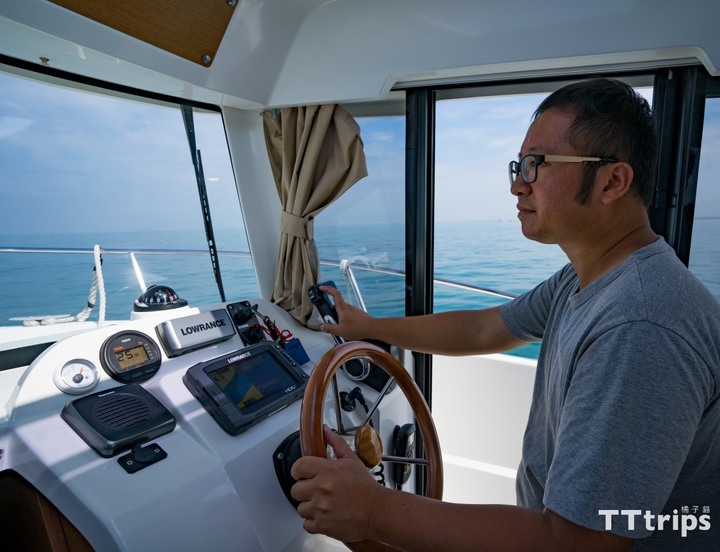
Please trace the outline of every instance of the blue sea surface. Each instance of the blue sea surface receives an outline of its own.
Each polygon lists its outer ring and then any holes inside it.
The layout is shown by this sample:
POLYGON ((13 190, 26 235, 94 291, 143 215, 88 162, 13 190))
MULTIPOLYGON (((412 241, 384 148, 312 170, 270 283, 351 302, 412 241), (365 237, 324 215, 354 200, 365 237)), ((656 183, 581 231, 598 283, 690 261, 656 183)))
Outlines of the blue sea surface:
MULTIPOLYGON (((94 263, 91 251, 96 243, 106 250, 134 250, 146 284, 168 285, 194 306, 220 301, 204 237, 190 232, 146 232, 0 236, 0 247, 78 249, 69 253, 0 253, 0 325, 21 325, 10 318, 26 316, 76 314, 85 307, 92 279, 94 263), (151 255, 142 251, 151 249, 190 249, 198 252, 191 255, 151 255)), ((537 244, 522 237, 516 220, 439 223, 435 232, 435 277, 517 295, 532 288, 564 265, 568 261, 559 247, 537 244)), ((377 316, 402 316, 405 311, 405 282, 404 278, 405 246, 402 224, 392 225, 316 226, 315 237, 321 259, 333 262, 350 260, 368 311, 377 316), (363 267, 393 270, 390 274, 364 270, 363 267)), ((220 267, 227 301, 257 297, 259 293, 244 235, 217 230, 220 267), (245 252, 231 255, 221 251, 245 252)), ((141 290, 135 278, 128 253, 104 254, 102 268, 107 300, 106 319, 127 319, 141 290)), ((715 295, 720 299, 720 252, 715 237, 720 235, 720 218, 698 219, 695 223, 690 267, 715 295)), ((434 311, 483 308, 501 303, 505 300, 437 283, 434 292, 434 311)), ((320 279, 333 279, 343 291, 348 290, 340 270, 323 262, 320 279)), ((538 345, 534 344, 516 351, 521 356, 536 357, 538 345)), ((89 319, 97 320, 97 306, 89 319)))
MULTIPOLYGON (((135 276, 128 252, 133 250, 147 286, 155 284, 169 285, 192 305, 199 305, 219 302, 220 298, 204 237, 188 232, 139 232, 0 236, 0 247, 77 249, 76 252, 60 253, 0 252, 0 325, 22 324, 9 318, 44 315, 77 314, 85 307, 93 277, 94 261, 92 250, 95 244, 118 253, 105 253, 102 257, 102 271, 107 301, 106 320, 128 319, 135 301, 141 293, 141 288, 135 276), (185 249, 198 251, 190 255, 170 254, 159 255, 142 252, 155 249, 185 249)), ((245 251, 245 255, 223 255, 219 260, 227 298, 237 297, 227 292, 231 290, 243 297, 256 297, 259 292, 250 256, 245 247, 233 247, 232 251, 245 251)), ((97 320, 98 310, 96 306, 89 320, 97 320)))

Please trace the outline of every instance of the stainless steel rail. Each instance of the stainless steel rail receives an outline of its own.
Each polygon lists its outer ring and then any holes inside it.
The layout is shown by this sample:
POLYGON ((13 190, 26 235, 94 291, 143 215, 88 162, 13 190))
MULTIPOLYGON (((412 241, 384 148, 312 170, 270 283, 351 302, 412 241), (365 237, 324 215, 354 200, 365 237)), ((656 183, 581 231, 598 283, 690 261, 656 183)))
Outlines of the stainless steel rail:
MULTIPOLYGON (((139 282, 142 288, 142 275, 137 273, 137 265, 133 262, 135 255, 147 255, 168 256, 172 255, 207 256, 208 252, 204 249, 124 248, 101 248, 101 255, 128 255, 138 278, 139 282)), ((404 272, 396 269, 373 266, 345 261, 333 261, 321 259, 319 264, 340 269, 349 278, 350 284, 362 305, 362 296, 354 275, 354 271, 362 271, 404 278, 404 272)), ((0 246, 0 253, 33 254, 93 254, 93 249, 77 248, 31 247, 16 247, 0 246)), ((471 292, 500 298, 511 299, 517 296, 511 293, 478 286, 443 278, 434 278, 434 284, 451 287, 471 292)), ((250 252, 224 250, 218 251, 219 256, 251 258, 250 252)))

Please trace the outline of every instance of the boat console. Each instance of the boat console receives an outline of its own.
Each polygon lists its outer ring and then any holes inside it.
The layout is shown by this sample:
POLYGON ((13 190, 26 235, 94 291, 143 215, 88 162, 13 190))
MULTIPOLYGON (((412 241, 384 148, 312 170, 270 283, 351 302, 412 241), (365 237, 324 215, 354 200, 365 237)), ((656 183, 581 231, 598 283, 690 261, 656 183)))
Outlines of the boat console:
MULTIPOLYGON (((308 535, 278 481, 275 466, 280 445, 299 428, 300 404, 305 385, 317 361, 336 344, 330 336, 301 326, 284 311, 268 301, 254 300, 219 304, 198 308, 164 301, 157 309, 138 309, 131 321, 102 326, 61 340, 47 349, 25 370, 7 407, 10 416, 0 429, 0 473, 15 472, 59 511, 95 550, 224 550, 263 551, 344 549, 343 545, 326 537, 308 535)), ((395 427, 413 420, 401 392, 395 388, 384 400, 372 419, 382 438, 391 441, 395 427)), ((340 370, 338 377, 339 390, 372 402, 379 390, 340 370)), ((334 426, 338 408, 331 396, 326 398, 324 412, 329 424, 334 426)), ((359 424, 364 413, 361 408, 343 413, 350 424, 359 424)))

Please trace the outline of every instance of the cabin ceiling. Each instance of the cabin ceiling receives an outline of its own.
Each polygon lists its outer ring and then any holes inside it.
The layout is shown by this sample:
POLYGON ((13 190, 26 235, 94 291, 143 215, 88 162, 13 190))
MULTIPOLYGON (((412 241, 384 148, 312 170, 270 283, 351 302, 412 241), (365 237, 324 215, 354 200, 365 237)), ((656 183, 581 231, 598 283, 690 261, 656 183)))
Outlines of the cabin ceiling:
POLYGON ((290 105, 382 99, 397 85, 462 79, 491 80, 507 75, 544 74, 567 68, 581 70, 701 62, 712 75, 720 75, 720 3, 715 0, 606 0, 592 3, 573 0, 549 0, 541 4, 523 0, 303 0, 0 0, 0 54, 100 79, 193 100, 252 109, 290 105), (206 50, 211 62, 201 62, 206 50))

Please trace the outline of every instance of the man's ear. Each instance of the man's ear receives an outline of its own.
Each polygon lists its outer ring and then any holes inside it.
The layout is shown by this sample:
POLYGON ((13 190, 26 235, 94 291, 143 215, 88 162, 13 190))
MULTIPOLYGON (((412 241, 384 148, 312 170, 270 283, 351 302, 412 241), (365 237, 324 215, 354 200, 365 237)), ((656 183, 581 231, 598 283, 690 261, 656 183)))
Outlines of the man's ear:
POLYGON ((633 180, 634 172, 632 166, 625 162, 614 162, 601 167, 598 171, 597 176, 601 181, 601 192, 600 201, 605 204, 610 204, 627 195, 630 189, 633 180))

